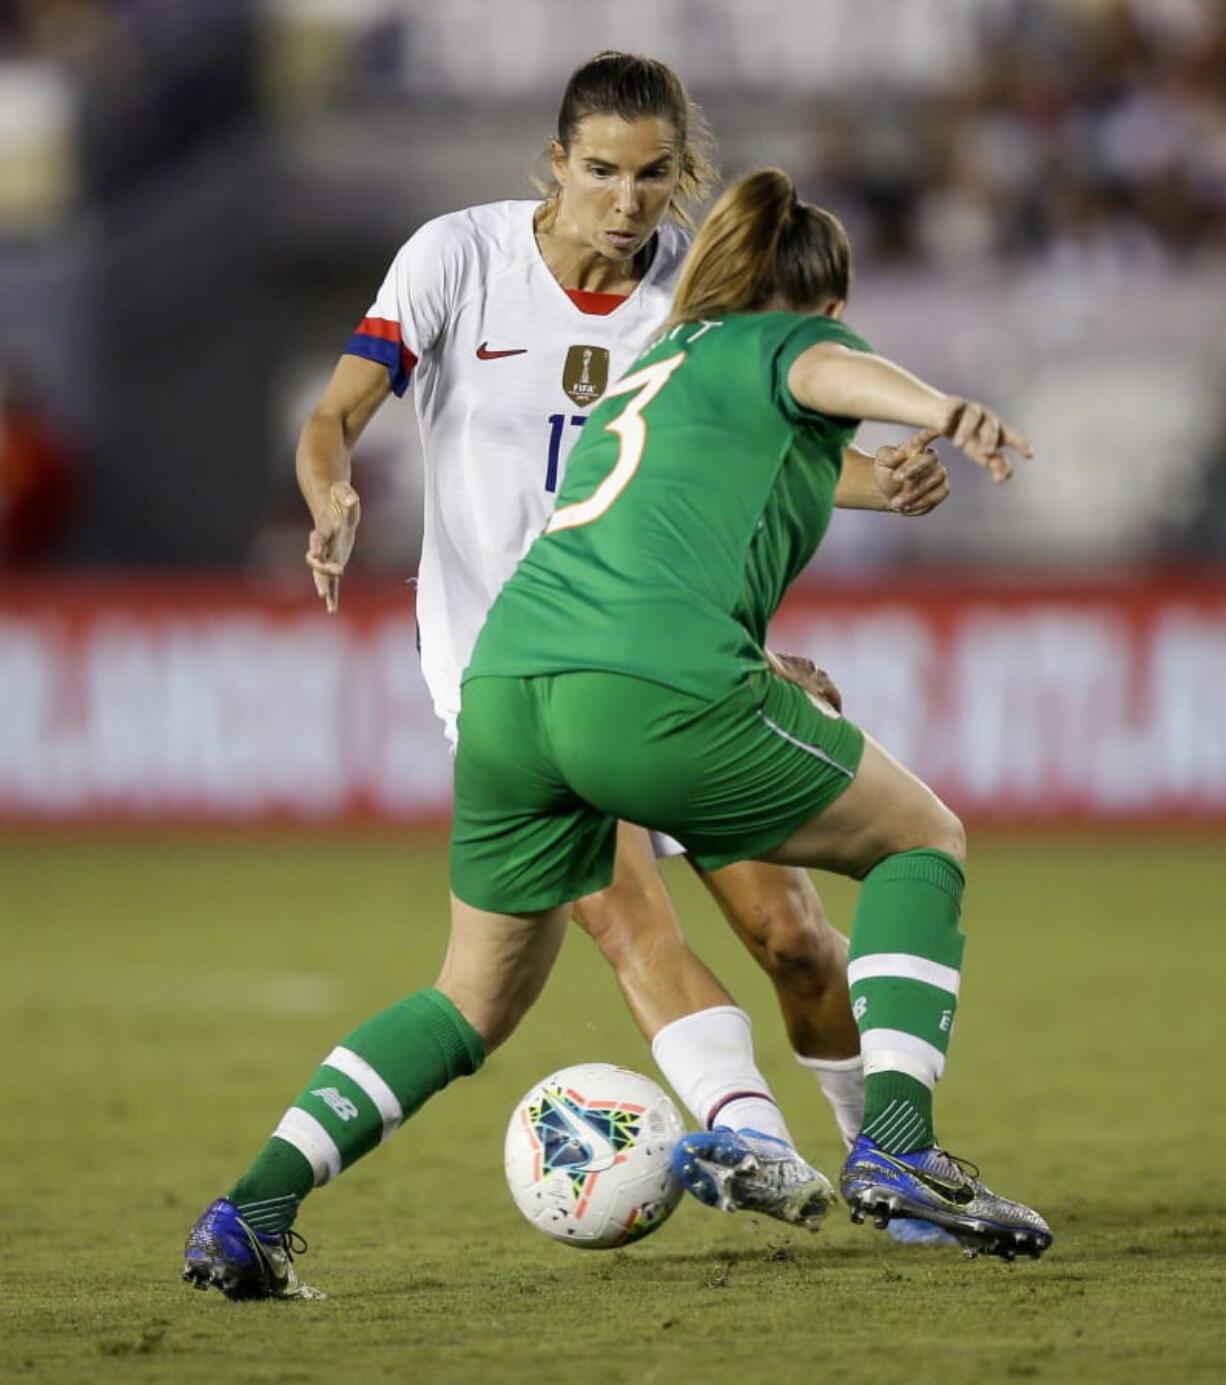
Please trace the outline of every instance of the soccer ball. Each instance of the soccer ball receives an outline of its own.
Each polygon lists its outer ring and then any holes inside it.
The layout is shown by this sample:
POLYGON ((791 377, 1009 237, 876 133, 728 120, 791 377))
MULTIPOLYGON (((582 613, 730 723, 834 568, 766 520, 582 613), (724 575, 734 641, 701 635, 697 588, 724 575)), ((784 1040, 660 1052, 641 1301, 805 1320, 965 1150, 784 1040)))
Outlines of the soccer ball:
POLYGON ((684 1191, 670 1169, 670 1154, 685 1130, 673 1102, 655 1082, 630 1070, 606 1063, 583 1063, 560 1070, 535 1085, 517 1105, 509 1123, 505 1144, 505 1168, 511 1195, 528 1222, 548 1236, 574 1247, 599 1249, 626 1245, 653 1233, 672 1213, 684 1191))

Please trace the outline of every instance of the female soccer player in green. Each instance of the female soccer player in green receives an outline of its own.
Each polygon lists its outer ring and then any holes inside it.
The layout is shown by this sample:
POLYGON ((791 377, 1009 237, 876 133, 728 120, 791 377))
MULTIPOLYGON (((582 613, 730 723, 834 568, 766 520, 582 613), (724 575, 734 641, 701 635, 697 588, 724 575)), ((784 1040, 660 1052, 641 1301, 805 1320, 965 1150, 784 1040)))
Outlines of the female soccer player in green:
MULTIPOLYGON (((457 754, 450 940, 438 981, 366 1021, 331 1052, 281 1123, 296 1145, 271 1140, 264 1161, 309 1159, 318 1185, 355 1162, 454 1078, 475 1072, 491 1049, 505 1041, 541 991, 562 942, 572 901, 606 887, 612 876, 619 818, 670 834, 708 871, 748 859, 835 870, 862 880, 847 969, 866 1073, 864 1121, 842 1172, 841 1189, 856 1219, 913 1217, 950 1230, 970 1252, 1042 1254, 1052 1235, 1038 1213, 994 1194, 935 1144, 931 1091, 942 1070, 956 1005, 963 940, 958 928, 966 840, 960 823, 935 795, 765 650, 766 627, 789 584, 811 558, 831 517, 846 445, 861 418, 900 422, 946 437, 1000 482, 1010 473, 1005 447, 1030 454, 1025 439, 982 405, 942 394, 875 354, 839 320, 850 282, 849 247, 836 219, 799 201, 786 174, 768 169, 740 181, 721 198, 690 250, 664 334, 596 406, 575 449, 554 515, 492 606, 464 678, 457 754)), ((263 1236, 236 1222, 246 1246, 219 1243, 207 1211, 188 1240, 186 1276, 238 1296, 312 1297, 296 1278, 283 1236, 263 1236)), ((700 1201, 724 1205, 734 1178, 755 1171, 755 1132, 715 1128, 682 1139, 673 1166, 700 1201)))
MULTIPOLYGON (((701 114, 667 64, 636 55, 606 51, 578 67, 564 90, 549 155, 552 184, 542 202, 511 201, 464 209, 419 227, 403 248, 301 436, 298 471, 315 523, 309 557, 323 599, 334 609, 352 524, 342 524, 335 493, 340 486, 351 521, 360 513, 349 480, 349 452, 371 415, 413 375, 423 442, 427 501, 417 599, 422 673, 454 747, 462 676, 487 611, 529 543, 546 526, 572 441, 608 383, 617 379, 653 339, 668 314, 690 238, 685 207, 705 195, 713 179, 701 114)), ((776 1142, 772 1164, 730 1188, 732 1203, 765 1211, 772 1186, 788 1188, 773 1214, 803 1224, 804 1202, 795 1198, 803 1163, 754 1054, 748 1016, 688 944, 656 863, 652 840, 642 828, 624 823, 609 887, 575 903, 574 916, 597 943, 664 1076, 700 1125, 751 1126, 776 1142)), ((830 925, 808 872, 750 861, 699 873, 703 884, 774 983, 790 1043, 822 1088, 849 1143, 859 1128, 864 1082, 846 980, 846 939, 830 925)), ((923 514, 947 494, 946 478, 934 452, 903 448, 875 458, 849 448, 843 463, 840 504, 923 514)), ((304 1156, 292 1181, 256 1168, 232 1189, 258 1231, 287 1230, 311 1173, 304 1156)), ((916 1226, 898 1222, 895 1237, 916 1239, 916 1226)))
MULTIPOLYGON (((866 1072, 864 1123, 842 1171, 841 1188, 856 1220, 913 1216, 947 1228, 972 1252, 1042 1254, 1052 1234, 1037 1212, 994 1194, 935 1144, 931 1090, 942 1072, 957 1001, 963 936, 958 929, 966 838, 954 813, 864 733, 765 661, 766 627, 788 586, 811 558, 831 517, 844 447, 862 418, 901 423, 945 436, 1000 483, 1011 474, 1005 449, 1031 454, 1025 438, 983 405, 942 394, 880 356, 839 321, 849 289, 850 251, 841 225, 826 212, 798 201, 787 175, 770 168, 743 179, 722 197, 692 247, 664 334, 598 406, 576 451, 553 517, 491 609, 464 678, 452 843, 453 937, 438 988, 485 1043, 504 1040, 539 991, 561 940, 568 902, 603 886, 611 870, 619 818, 674 835, 708 871, 747 858, 833 870, 862 880, 847 970, 866 1072)), ((738 1133, 717 1128, 682 1140, 674 1164, 691 1192, 711 1203, 750 1152, 738 1133)))

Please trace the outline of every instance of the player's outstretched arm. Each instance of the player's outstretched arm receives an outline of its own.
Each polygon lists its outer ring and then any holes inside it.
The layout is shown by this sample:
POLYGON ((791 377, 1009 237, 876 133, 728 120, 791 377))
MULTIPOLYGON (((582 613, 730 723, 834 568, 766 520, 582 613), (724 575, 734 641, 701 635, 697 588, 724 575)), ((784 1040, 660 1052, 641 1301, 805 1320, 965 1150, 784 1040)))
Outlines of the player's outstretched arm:
POLYGON ((1004 449, 1009 448, 1027 457, 1034 452, 1026 438, 983 404, 944 394, 885 358, 826 341, 810 347, 794 360, 788 374, 788 387, 801 405, 828 415, 898 423, 927 430, 950 439, 971 461, 985 469, 997 483, 1008 479, 1012 468, 1004 449))
POLYGON ((313 574, 316 589, 331 614, 338 608, 340 579, 351 552, 360 515, 360 501, 351 483, 351 454, 358 437, 391 390, 386 368, 380 364, 347 354, 342 356, 320 401, 302 426, 296 456, 296 469, 299 485, 314 522, 305 559, 313 574))
POLYGON ((937 434, 932 430, 923 430, 900 444, 880 447, 873 456, 851 446, 844 449, 842 469, 834 503, 839 508, 894 512, 910 518, 927 514, 946 500, 950 493, 948 473, 940 459, 930 445, 937 434))

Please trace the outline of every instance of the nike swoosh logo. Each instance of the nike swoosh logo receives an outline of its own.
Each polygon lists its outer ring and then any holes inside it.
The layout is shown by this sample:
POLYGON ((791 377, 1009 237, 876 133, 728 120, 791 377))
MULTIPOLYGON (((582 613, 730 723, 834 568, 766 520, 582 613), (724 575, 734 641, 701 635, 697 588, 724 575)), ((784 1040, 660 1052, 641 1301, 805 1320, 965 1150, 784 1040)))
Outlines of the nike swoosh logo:
POLYGON ((492 360, 527 353, 527 348, 500 350, 489 350, 487 342, 483 342, 477 349, 476 354, 479 360, 492 360))
POLYGON ((916 1179, 938 1195, 955 1206, 965 1204, 973 1200, 974 1194, 964 1183, 956 1185, 934 1174, 903 1163, 878 1149, 878 1154, 900 1171, 916 1179))
POLYGON ((577 1141, 591 1150, 591 1158, 582 1164, 568 1165, 568 1171, 601 1172, 615 1166, 619 1154, 613 1144, 596 1128, 574 1112, 565 1102, 559 1100, 551 1093, 547 1091, 542 1094, 547 1104, 577 1141))

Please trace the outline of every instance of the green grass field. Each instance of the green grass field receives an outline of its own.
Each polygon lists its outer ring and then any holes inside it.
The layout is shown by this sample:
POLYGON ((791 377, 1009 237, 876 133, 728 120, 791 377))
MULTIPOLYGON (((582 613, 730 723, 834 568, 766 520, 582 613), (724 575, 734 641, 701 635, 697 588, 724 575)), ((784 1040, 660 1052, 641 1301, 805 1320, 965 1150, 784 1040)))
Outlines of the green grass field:
MULTIPOLYGON (((653 1070, 595 951, 576 930, 537 1011, 482 1073, 439 1096, 393 1143, 307 1203, 299 1224, 311 1243, 303 1276, 331 1293, 327 1303, 234 1305, 178 1282, 181 1242, 196 1213, 244 1167, 322 1054, 359 1019, 433 978, 445 931, 445 858, 439 842, 277 841, 254 835, 246 841, 9 839, 0 849, 2 1039, 5 1050, 0 1380, 123 1382, 805 1382, 845 1379, 868 1385, 1017 1381, 1193 1383, 1226 1379, 1221 984, 1226 857, 1218 842, 1099 837, 973 843, 966 975, 950 1074, 937 1095, 943 1141, 982 1164, 988 1182, 1043 1209, 1058 1238, 1045 1260, 1008 1265, 893 1243, 839 1215, 817 1238, 685 1203, 661 1233, 629 1251, 583 1254, 549 1242, 522 1223, 502 1184, 501 1138, 513 1102, 548 1069, 589 1058, 653 1070)), ((815 1084, 791 1059, 767 987, 680 867, 669 871, 696 942, 755 1019, 760 1058, 804 1148, 833 1174, 841 1148, 815 1084)), ((854 889, 830 880, 825 897, 838 920, 849 920, 854 889)))

